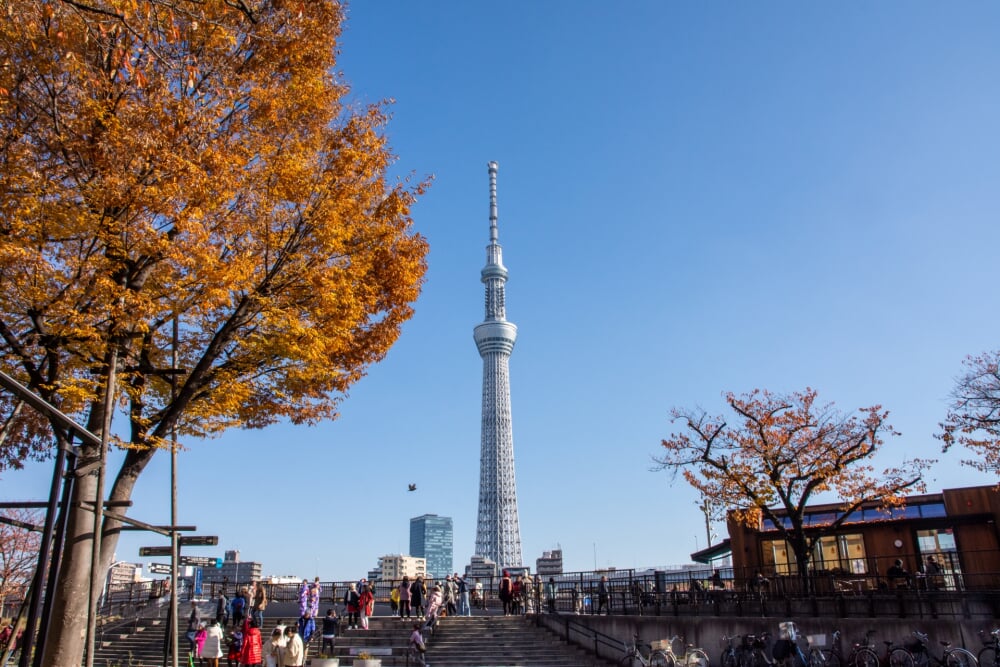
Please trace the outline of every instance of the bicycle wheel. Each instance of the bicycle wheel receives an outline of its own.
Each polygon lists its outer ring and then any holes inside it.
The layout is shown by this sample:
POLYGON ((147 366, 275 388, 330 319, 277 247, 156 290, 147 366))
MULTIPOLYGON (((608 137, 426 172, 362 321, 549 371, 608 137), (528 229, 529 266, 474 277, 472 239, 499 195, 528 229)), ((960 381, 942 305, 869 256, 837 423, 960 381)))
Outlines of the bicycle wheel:
POLYGON ((947 652, 945 659, 946 667, 978 667, 978 662, 975 656, 969 651, 963 648, 954 648, 947 652))
POLYGON ((978 653, 978 662, 981 667, 1000 667, 1000 664, 997 663, 998 655, 996 648, 993 646, 986 646, 978 653))
POLYGON ((879 658, 875 651, 867 647, 863 647, 858 649, 853 655, 851 667, 879 667, 879 658))
POLYGON ((752 654, 752 661, 751 663, 752 667, 772 667, 773 663, 771 659, 764 650, 758 648, 754 648, 752 654))
POLYGON ((913 655, 908 651, 906 649, 897 647, 892 649, 889 653, 888 657, 889 667, 915 667, 916 663, 913 655))
POLYGON ((827 648, 821 649, 814 649, 808 653, 810 653, 810 658, 809 662, 814 665, 817 664, 811 660, 813 651, 818 652, 822 661, 818 664, 824 665, 827 667, 840 667, 840 656, 827 648))
POLYGON ((707 654, 704 650, 697 648, 687 650, 685 657, 686 667, 710 667, 710 660, 707 654))
POLYGON ((666 652, 661 650, 655 650, 650 656, 650 667, 675 667, 675 662, 672 656, 666 652))
POLYGON ((634 653, 630 652, 623 657, 619 662, 619 667, 642 667, 643 664, 640 658, 634 653))

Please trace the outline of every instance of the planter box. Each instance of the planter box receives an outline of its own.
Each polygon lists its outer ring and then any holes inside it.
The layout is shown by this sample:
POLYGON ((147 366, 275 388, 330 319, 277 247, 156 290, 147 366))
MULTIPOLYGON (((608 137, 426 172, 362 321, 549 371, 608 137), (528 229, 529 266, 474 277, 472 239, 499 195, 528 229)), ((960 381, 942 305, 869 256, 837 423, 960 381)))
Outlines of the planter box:
POLYGON ((310 662, 311 667, 339 667, 339 658, 312 658, 310 662))
POLYGON ((356 659, 352 662, 354 667, 381 667, 381 659, 356 659))

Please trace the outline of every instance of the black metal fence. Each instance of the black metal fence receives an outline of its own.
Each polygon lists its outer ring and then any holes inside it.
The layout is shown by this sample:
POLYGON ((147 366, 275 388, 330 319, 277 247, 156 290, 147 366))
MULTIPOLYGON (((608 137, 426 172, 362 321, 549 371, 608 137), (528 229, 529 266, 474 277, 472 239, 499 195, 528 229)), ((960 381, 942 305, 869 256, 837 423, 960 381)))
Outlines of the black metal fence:
MULTIPOLYGON (((994 609, 994 600, 1000 596, 1000 572, 963 573, 957 554, 942 554, 938 560, 940 570, 928 571, 926 567, 891 577, 890 570, 897 557, 866 561, 865 567, 873 571, 851 572, 839 569, 811 571, 804 576, 781 571, 743 571, 729 567, 639 571, 631 569, 586 571, 551 575, 556 587, 555 609, 563 614, 724 615, 730 616, 786 613, 813 601, 827 613, 832 607, 841 616, 898 616, 901 608, 934 605, 965 615, 984 605, 994 609), (600 579, 605 578, 604 595, 600 579)), ((167 591, 162 580, 109 586, 102 601, 101 614, 128 615, 129 611, 163 599, 167 591)), ((550 577, 521 577, 520 610, 528 614, 549 607, 545 587, 550 577)), ((474 609, 498 609, 499 577, 466 578, 474 609)), ((276 602, 298 602, 302 583, 265 583, 269 600, 276 602)), ((341 603, 350 584, 362 581, 320 582, 321 607, 341 603)), ((231 598, 251 582, 204 583, 200 597, 213 598, 222 592, 231 598)), ((376 580, 371 584, 378 602, 387 603, 398 580, 376 580)), ((191 599, 193 590, 190 578, 180 578, 181 600, 191 599)), ((969 554, 986 563, 989 557, 1000 559, 1000 554, 969 554)), ((915 557, 901 557, 904 564, 925 562, 915 557)), ((425 583, 429 589, 436 581, 429 578, 425 583)))

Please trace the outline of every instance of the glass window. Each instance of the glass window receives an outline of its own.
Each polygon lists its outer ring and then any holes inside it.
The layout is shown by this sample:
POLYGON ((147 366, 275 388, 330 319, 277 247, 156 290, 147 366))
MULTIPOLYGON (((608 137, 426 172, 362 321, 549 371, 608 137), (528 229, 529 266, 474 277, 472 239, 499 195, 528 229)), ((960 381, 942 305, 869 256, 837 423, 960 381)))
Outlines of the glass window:
POLYGON ((946 516, 946 511, 943 503, 931 503, 919 506, 921 516, 925 518, 938 518, 946 516))
POLYGON ((883 512, 875 508, 867 508, 862 510, 863 516, 863 520, 867 522, 870 521, 884 521, 889 519, 890 517, 889 513, 883 512))
POLYGON ((863 521, 863 514, 862 510, 856 510, 848 515, 845 519, 843 523, 855 523, 863 521))
POLYGON ((904 507, 892 509, 891 515, 893 519, 911 519, 920 517, 920 507, 915 505, 908 505, 904 507))
POLYGON ((808 515, 807 525, 819 526, 824 525, 828 525, 832 523, 837 519, 837 512, 824 512, 822 513, 816 513, 808 515))
POLYGON ((784 540, 766 540, 762 542, 762 563, 776 574, 782 575, 797 574, 797 567, 793 553, 784 540))
POLYGON ((921 530, 917 531, 917 541, 921 556, 921 565, 919 569, 923 577, 918 580, 918 585, 930 587, 936 589, 955 590, 962 587, 962 574, 953 529, 941 529, 921 530), (929 564, 932 558, 936 566, 929 564))

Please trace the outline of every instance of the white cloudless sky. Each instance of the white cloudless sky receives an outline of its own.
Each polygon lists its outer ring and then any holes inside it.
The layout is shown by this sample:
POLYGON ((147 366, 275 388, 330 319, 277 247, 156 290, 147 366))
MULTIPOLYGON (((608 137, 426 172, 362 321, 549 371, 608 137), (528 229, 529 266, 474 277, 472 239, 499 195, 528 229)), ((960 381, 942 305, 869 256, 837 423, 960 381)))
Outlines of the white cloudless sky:
MULTIPOLYGON (((481 270, 488 240, 488 160, 498 160, 499 238, 508 270, 507 315, 519 331, 510 366, 517 487, 524 561, 531 566, 544 549, 563 548, 566 570, 680 564, 706 543, 704 520, 686 483, 650 469, 661 439, 679 428, 667 416, 673 406, 723 411, 723 392, 815 390, 845 412, 881 403, 902 435, 889 441, 877 463, 887 467, 913 455, 940 459, 927 476, 929 491, 995 481, 957 465, 960 452, 943 455, 934 437, 963 357, 997 346, 997 252, 1000 245, 1000 5, 993 3, 598 2, 587 0, 488 2, 371 0, 351 3, 338 65, 357 105, 393 98, 388 136, 399 158, 394 175, 434 176, 434 185, 414 209, 415 227, 431 243, 426 285, 397 345, 344 399, 338 421, 315 426, 231 432, 216 440, 188 442, 180 457, 180 522, 220 537, 220 547, 189 550, 203 556, 239 548, 243 559, 263 562, 265 574, 347 579, 363 576, 383 554, 409 552, 409 518, 429 512, 454 518, 454 569, 460 572, 474 551, 478 492, 482 366, 471 333, 484 316, 481 270)), ((158 455, 137 485, 131 516, 153 523, 169 522, 169 458, 158 455)), ((3 474, 0 499, 42 499, 48 490, 50 464, 3 474)), ((131 533, 120 541, 117 558, 139 562, 137 546, 163 543, 162 537, 131 533)))

